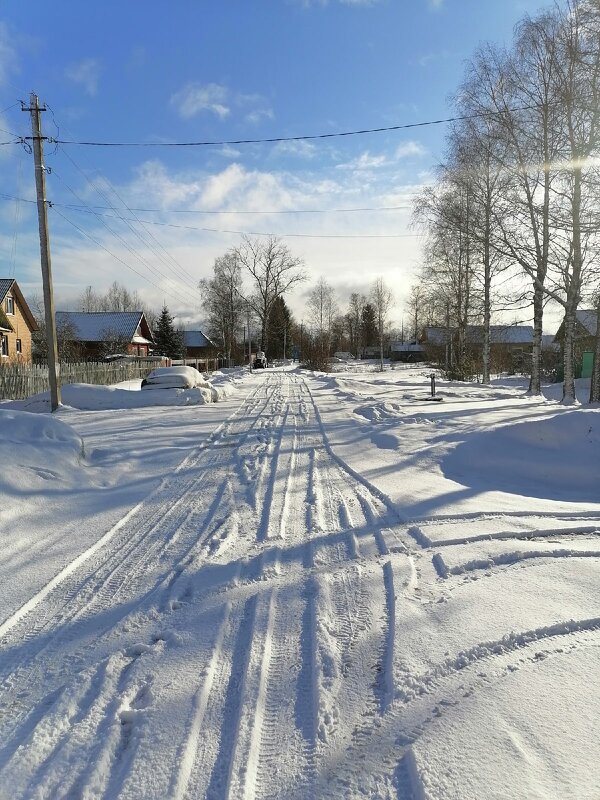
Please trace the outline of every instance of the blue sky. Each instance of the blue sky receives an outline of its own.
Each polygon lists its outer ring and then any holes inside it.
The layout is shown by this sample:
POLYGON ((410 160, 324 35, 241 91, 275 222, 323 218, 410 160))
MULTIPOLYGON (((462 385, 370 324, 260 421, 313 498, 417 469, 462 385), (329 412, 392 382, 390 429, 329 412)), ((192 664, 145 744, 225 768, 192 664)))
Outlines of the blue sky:
MULTIPOLYGON (((452 114, 450 99, 461 78, 464 61, 481 41, 507 42, 518 19, 541 4, 524 0, 246 0, 149 2, 108 0, 95 4, 63 0, 59 3, 5 4, 0 17, 0 109, 4 141, 30 133, 28 117, 19 104, 33 89, 52 110, 43 115, 46 134, 76 141, 157 143, 294 137, 423 122, 452 114)), ((310 281, 289 300, 298 318, 302 318, 304 297, 312 281, 323 275, 339 290, 342 305, 351 290, 368 291, 369 283, 381 274, 396 293, 395 323, 400 324, 403 301, 420 258, 420 240, 409 227, 411 199, 443 157, 445 125, 393 132, 286 143, 197 147, 120 147, 47 146, 48 184, 54 277, 58 308, 71 306, 87 284, 103 292, 114 279, 136 290, 154 307, 166 303, 182 322, 192 325, 202 317, 196 282, 210 273, 214 258, 241 240, 238 231, 278 234, 305 261, 310 281), (111 207, 87 214, 64 205, 113 206, 132 221, 114 220, 111 207), (391 207, 398 210, 340 212, 336 209, 391 207)), ((0 273, 15 276, 27 295, 40 291, 37 225, 33 205, 0 198, 0 246, 4 265, 0 273)), ((0 169, 4 194, 34 199, 32 159, 20 144, 0 147, 0 169)))

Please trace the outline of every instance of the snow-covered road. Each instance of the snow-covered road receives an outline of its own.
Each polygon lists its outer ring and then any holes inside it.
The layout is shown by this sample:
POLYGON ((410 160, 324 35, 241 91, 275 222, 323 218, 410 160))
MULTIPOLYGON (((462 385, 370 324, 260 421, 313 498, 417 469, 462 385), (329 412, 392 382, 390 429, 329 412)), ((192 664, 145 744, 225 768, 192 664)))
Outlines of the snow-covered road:
POLYGON ((555 726, 554 712, 540 695, 540 665, 561 687, 565 675, 583 673, 574 691, 554 694, 553 703, 569 711, 569 736, 584 736, 594 706, 580 686, 598 680, 600 519, 597 509, 470 514, 404 520, 388 497, 330 442, 341 434, 324 415, 340 399, 328 393, 319 412, 318 383, 299 372, 268 371, 249 380, 236 410, 182 460, 145 498, 44 583, 0 624, 0 798, 219 798, 376 798, 593 797, 599 748, 590 742, 578 753, 578 791, 572 793, 572 767, 560 759, 561 731, 549 733, 540 745, 540 728, 555 726), (505 720, 521 706, 524 717, 513 729, 505 720), (514 774, 502 776, 512 747, 514 774))

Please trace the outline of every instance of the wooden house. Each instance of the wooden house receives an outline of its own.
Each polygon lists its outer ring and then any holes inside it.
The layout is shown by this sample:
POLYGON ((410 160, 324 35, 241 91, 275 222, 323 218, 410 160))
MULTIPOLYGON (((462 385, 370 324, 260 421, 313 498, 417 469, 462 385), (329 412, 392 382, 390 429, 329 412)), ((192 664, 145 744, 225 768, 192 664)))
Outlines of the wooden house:
MULTIPOLYGON (((526 372, 530 367, 533 344, 533 327, 525 325, 491 325, 490 330, 490 358, 492 372, 526 372)), ((451 353, 458 345, 458 329, 454 327, 449 329, 443 326, 430 326, 423 329, 420 341, 424 348, 427 359, 443 365, 451 357, 451 353)), ((468 325, 465 331, 465 349, 475 368, 481 368, 483 347, 484 329, 482 325, 468 325)))
POLYGON ((86 360, 95 360, 104 358, 109 355, 120 354, 144 358, 149 356, 153 345, 153 337, 144 313, 140 311, 108 312, 81 312, 59 311, 56 314, 56 325, 63 338, 70 339, 77 352, 77 357, 86 360))
POLYGON ((215 357, 217 353, 217 345, 205 335, 200 329, 196 330, 189 330, 183 331, 185 354, 185 359, 203 359, 215 357))
POLYGON ((32 359, 32 333, 38 329, 35 319, 15 279, 11 278, 0 278, 0 363, 18 362, 31 363, 32 359))

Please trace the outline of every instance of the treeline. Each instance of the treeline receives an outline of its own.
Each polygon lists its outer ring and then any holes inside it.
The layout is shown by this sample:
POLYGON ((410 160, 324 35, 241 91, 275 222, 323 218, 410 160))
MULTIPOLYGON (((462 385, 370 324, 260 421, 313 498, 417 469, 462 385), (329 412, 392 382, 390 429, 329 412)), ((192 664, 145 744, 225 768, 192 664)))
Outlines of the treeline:
POLYGON ((366 347, 378 347, 382 358, 389 334, 388 318, 393 296, 380 278, 374 282, 368 295, 352 294, 346 311, 342 311, 334 289, 322 278, 308 290, 304 317, 299 321, 294 319, 285 299, 288 293, 307 279, 302 260, 292 254, 286 245, 275 237, 256 239, 244 237, 240 245, 232 248, 214 261, 212 277, 200 282, 208 334, 232 363, 242 363, 250 339, 254 348, 265 351, 269 359, 290 358, 295 354, 308 366, 319 369, 327 369, 332 353, 343 350, 359 357, 366 347))
MULTIPOLYGON (((533 319, 533 354, 529 390, 533 395, 541 393, 541 362, 544 310, 549 300, 563 308, 564 402, 575 402, 573 347, 577 312, 584 301, 597 309, 600 323, 598 244, 600 228, 599 162, 600 144, 600 0, 570 0, 538 15, 524 17, 517 27, 510 48, 482 45, 466 65, 465 76, 455 96, 456 116, 462 118, 452 126, 447 139, 447 156, 434 185, 423 191, 416 204, 415 221, 427 231, 424 263, 411 294, 410 307, 415 330, 424 324, 445 326, 456 334, 451 367, 455 377, 468 377, 467 327, 472 324, 483 325, 483 381, 490 381, 490 326, 493 314, 507 311, 533 319)), ((590 401, 600 402, 600 347, 598 336, 590 401)))

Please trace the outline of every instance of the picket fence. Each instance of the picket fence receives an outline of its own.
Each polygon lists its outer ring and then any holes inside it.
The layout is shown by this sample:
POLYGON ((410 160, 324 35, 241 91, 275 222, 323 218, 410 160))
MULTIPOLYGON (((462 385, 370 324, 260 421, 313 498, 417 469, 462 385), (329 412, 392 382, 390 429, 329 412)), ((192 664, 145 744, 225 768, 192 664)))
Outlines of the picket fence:
MULTIPOLYGON (((128 380, 141 379, 156 365, 134 361, 105 363, 100 362, 64 363, 60 365, 59 376, 59 384, 82 383, 100 385, 109 385, 128 380)), ((49 390, 48 366, 42 365, 12 363, 0 366, 0 400, 10 399, 15 400, 24 399, 49 390)))

